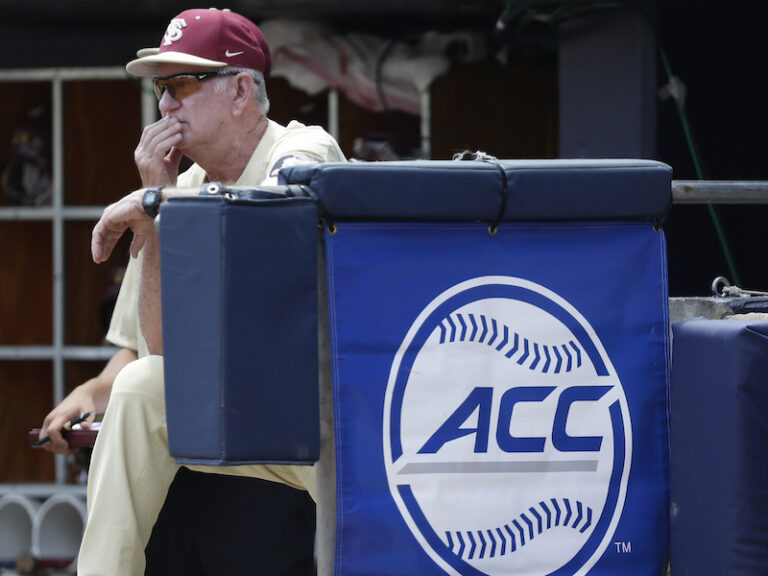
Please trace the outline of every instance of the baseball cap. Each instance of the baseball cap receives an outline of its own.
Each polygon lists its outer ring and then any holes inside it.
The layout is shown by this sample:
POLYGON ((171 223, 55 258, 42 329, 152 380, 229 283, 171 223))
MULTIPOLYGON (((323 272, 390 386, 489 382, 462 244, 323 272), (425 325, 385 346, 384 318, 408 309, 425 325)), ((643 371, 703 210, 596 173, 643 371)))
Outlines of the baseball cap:
POLYGON ((162 63, 186 64, 193 67, 220 68, 230 66, 252 68, 263 72, 266 78, 269 74, 272 63, 269 48, 262 31, 247 18, 231 11, 212 9, 193 9, 182 12, 171 20, 161 40, 158 48, 144 48, 137 52, 138 58, 126 64, 127 73, 137 76, 157 76, 158 65, 162 63))

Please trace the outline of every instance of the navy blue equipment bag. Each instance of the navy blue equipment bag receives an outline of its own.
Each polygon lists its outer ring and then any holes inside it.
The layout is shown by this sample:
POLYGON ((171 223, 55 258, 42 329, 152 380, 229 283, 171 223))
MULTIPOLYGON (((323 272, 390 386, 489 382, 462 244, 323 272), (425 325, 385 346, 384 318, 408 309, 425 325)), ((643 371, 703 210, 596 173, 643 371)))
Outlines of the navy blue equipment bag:
POLYGON ((305 199, 266 196, 260 200, 221 196, 178 199, 164 204, 161 219, 163 325, 169 446, 172 455, 181 463, 236 464, 259 462, 308 464, 316 461, 319 453, 317 323, 317 212, 315 204, 305 199))

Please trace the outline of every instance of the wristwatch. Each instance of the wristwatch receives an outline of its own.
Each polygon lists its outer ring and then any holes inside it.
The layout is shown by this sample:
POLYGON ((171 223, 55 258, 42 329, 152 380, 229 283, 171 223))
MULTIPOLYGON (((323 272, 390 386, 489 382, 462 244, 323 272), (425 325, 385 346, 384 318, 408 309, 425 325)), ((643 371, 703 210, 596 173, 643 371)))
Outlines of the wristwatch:
POLYGON ((147 215, 154 218, 158 215, 160 205, 163 200, 162 189, 166 186, 155 186, 146 188, 142 201, 142 206, 147 215))

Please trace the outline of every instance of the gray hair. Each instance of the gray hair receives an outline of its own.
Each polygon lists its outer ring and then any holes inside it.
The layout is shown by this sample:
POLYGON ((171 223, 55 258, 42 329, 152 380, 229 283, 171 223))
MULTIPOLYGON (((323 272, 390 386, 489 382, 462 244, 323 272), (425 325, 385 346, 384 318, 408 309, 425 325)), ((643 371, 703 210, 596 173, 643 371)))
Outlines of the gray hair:
MULTIPOLYGON (((264 115, 267 115, 270 107, 270 102, 267 93, 265 79, 262 72, 251 68, 229 66, 216 71, 223 76, 229 76, 238 74, 242 72, 248 73, 253 79, 255 87, 255 99, 258 107, 264 115)), ((224 85, 220 77, 215 87, 216 92, 222 90, 224 85)))

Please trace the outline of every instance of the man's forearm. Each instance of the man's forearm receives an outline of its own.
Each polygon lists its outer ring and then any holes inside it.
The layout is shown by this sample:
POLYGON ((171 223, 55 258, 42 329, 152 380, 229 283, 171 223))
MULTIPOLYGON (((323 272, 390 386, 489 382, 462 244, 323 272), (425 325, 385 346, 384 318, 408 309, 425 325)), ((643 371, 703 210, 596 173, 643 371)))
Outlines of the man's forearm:
MULTIPOLYGON (((130 229, 134 235, 130 253, 135 258, 142 249, 144 256, 139 294, 139 315, 140 329, 148 345, 150 354, 162 354, 162 330, 161 317, 159 235, 152 218, 146 214, 142 205, 142 200, 145 190, 141 189, 131 193, 115 203, 107 207, 93 230, 91 247, 93 260, 98 263, 108 259, 117 242, 126 230, 130 229)), ((174 197, 194 196, 198 194, 198 188, 168 188, 163 190, 163 198, 174 197)))
POLYGON ((153 235, 148 237, 143 249, 143 258, 142 273, 139 292, 139 319, 140 329, 145 339, 150 354, 161 355, 163 351, 162 334, 161 303, 161 282, 159 234, 153 235))
POLYGON ((87 388, 93 399, 97 413, 103 413, 106 409, 111 392, 112 385, 118 373, 129 363, 137 359, 137 355, 136 351, 126 348, 120 348, 109 361, 98 376, 83 384, 82 387, 87 388))

